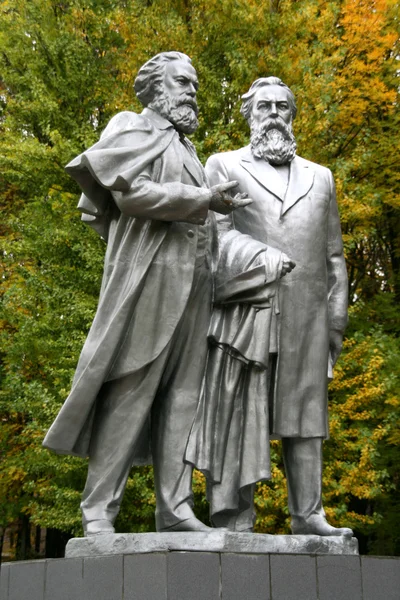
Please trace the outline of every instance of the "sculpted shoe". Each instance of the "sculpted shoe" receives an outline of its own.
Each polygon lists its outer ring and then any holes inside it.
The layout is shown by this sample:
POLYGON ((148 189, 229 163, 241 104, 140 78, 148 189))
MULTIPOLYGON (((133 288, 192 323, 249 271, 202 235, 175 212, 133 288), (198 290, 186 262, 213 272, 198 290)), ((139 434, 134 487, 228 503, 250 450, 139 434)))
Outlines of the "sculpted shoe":
POLYGON ((85 536, 97 535, 106 534, 111 534, 116 532, 111 522, 107 520, 95 520, 87 523, 84 527, 85 536))
POLYGON ((210 532, 214 530, 213 528, 206 525, 199 520, 195 517, 191 517, 169 527, 160 529, 159 532, 183 532, 187 531, 200 532, 210 532))
POLYGON ((312 515, 306 519, 298 517, 293 517, 291 523, 292 533, 296 535, 308 535, 331 536, 338 536, 353 537, 353 531, 349 528, 337 528, 330 525, 322 515, 312 515))

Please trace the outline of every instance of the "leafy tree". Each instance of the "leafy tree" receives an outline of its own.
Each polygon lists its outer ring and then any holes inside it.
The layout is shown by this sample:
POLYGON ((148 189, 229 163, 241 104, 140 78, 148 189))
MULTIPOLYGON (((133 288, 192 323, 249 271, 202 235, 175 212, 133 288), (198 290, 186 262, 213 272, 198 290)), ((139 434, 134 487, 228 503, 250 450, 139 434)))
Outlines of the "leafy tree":
MULTIPOLYGON (((141 110, 131 87, 140 64, 159 51, 177 49, 191 56, 200 78, 200 126, 193 139, 203 161, 213 152, 236 149, 248 142, 248 128, 239 113, 240 97, 257 77, 273 74, 282 78, 295 92, 299 111, 294 125, 300 155, 331 167, 336 179, 350 279, 351 317, 345 348, 330 389, 331 415, 331 440, 326 443, 325 504, 331 521, 355 527, 365 551, 393 554, 400 553, 399 500, 398 370, 400 329, 396 303, 400 299, 399 155, 399 107, 398 82, 399 24, 395 0, 141 0, 120 2, 109 0, 5 0, 0 2, 0 164, 2 303, 0 319, 1 356, 0 429, 0 527, 17 522, 52 528, 78 535, 81 531, 78 507, 86 470, 85 460, 56 456, 41 448, 41 440, 68 393, 76 362, 96 307, 105 245, 80 222, 75 208, 79 190, 62 169, 77 154, 95 142, 110 117, 120 110, 141 110)), ((257 487, 258 531, 288 532, 287 502, 279 445, 272 443, 273 480, 257 487)), ((133 471, 117 526, 122 530, 142 531, 153 529, 154 496, 151 467, 133 471)), ((194 486, 199 515, 206 520, 203 477, 196 473, 194 486)))

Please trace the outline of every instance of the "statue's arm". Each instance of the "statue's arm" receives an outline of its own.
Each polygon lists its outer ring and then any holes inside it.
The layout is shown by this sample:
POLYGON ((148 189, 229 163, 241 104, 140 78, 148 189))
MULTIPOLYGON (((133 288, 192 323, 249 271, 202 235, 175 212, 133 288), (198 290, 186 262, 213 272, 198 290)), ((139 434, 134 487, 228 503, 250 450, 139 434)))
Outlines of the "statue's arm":
POLYGON ((332 174, 329 172, 330 182, 330 199, 328 229, 327 252, 328 290, 328 306, 330 337, 330 347, 333 363, 335 363, 341 351, 342 340, 343 334, 347 324, 348 290, 347 273, 343 250, 343 246, 339 215, 337 203, 336 199, 335 186, 332 174))
POLYGON ((184 184, 179 182, 157 183, 152 180, 151 168, 147 168, 133 183, 128 192, 112 192, 115 203, 123 214, 134 217, 166 221, 183 221, 195 224, 203 224, 207 217, 210 201, 212 195, 209 189, 184 184))

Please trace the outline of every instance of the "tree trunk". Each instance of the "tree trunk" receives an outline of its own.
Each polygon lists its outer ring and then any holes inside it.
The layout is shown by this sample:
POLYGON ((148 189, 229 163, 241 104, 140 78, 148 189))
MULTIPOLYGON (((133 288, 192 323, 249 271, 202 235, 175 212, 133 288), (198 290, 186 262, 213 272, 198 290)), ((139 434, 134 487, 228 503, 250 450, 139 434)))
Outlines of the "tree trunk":
POLYGON ((31 551, 30 528, 30 521, 28 515, 23 515, 20 520, 18 526, 17 536, 16 555, 16 560, 26 560, 31 558, 31 551))
POLYGON ((69 534, 54 528, 48 528, 46 532, 46 547, 45 558, 63 558, 65 555, 65 547, 68 541, 72 536, 69 534))

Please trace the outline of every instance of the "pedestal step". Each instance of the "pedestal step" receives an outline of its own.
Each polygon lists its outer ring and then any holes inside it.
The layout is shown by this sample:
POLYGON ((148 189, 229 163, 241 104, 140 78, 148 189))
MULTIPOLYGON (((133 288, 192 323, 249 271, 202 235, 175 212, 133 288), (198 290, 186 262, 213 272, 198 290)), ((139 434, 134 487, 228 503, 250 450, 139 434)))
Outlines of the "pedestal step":
POLYGON ((325 537, 306 535, 278 535, 243 533, 234 533, 222 530, 216 530, 210 533, 201 532, 145 533, 141 534, 103 534, 91 536, 84 538, 74 538, 69 541, 66 548, 66 557, 83 557, 143 553, 172 551, 225 552, 243 554, 317 554, 342 555, 358 555, 358 543, 356 538, 334 537, 325 537))
POLYGON ((10 563, 2 564, 0 580, 0 600, 399 600, 400 580, 400 558, 292 554, 249 554, 193 552, 171 552, 60 559, 10 563))

